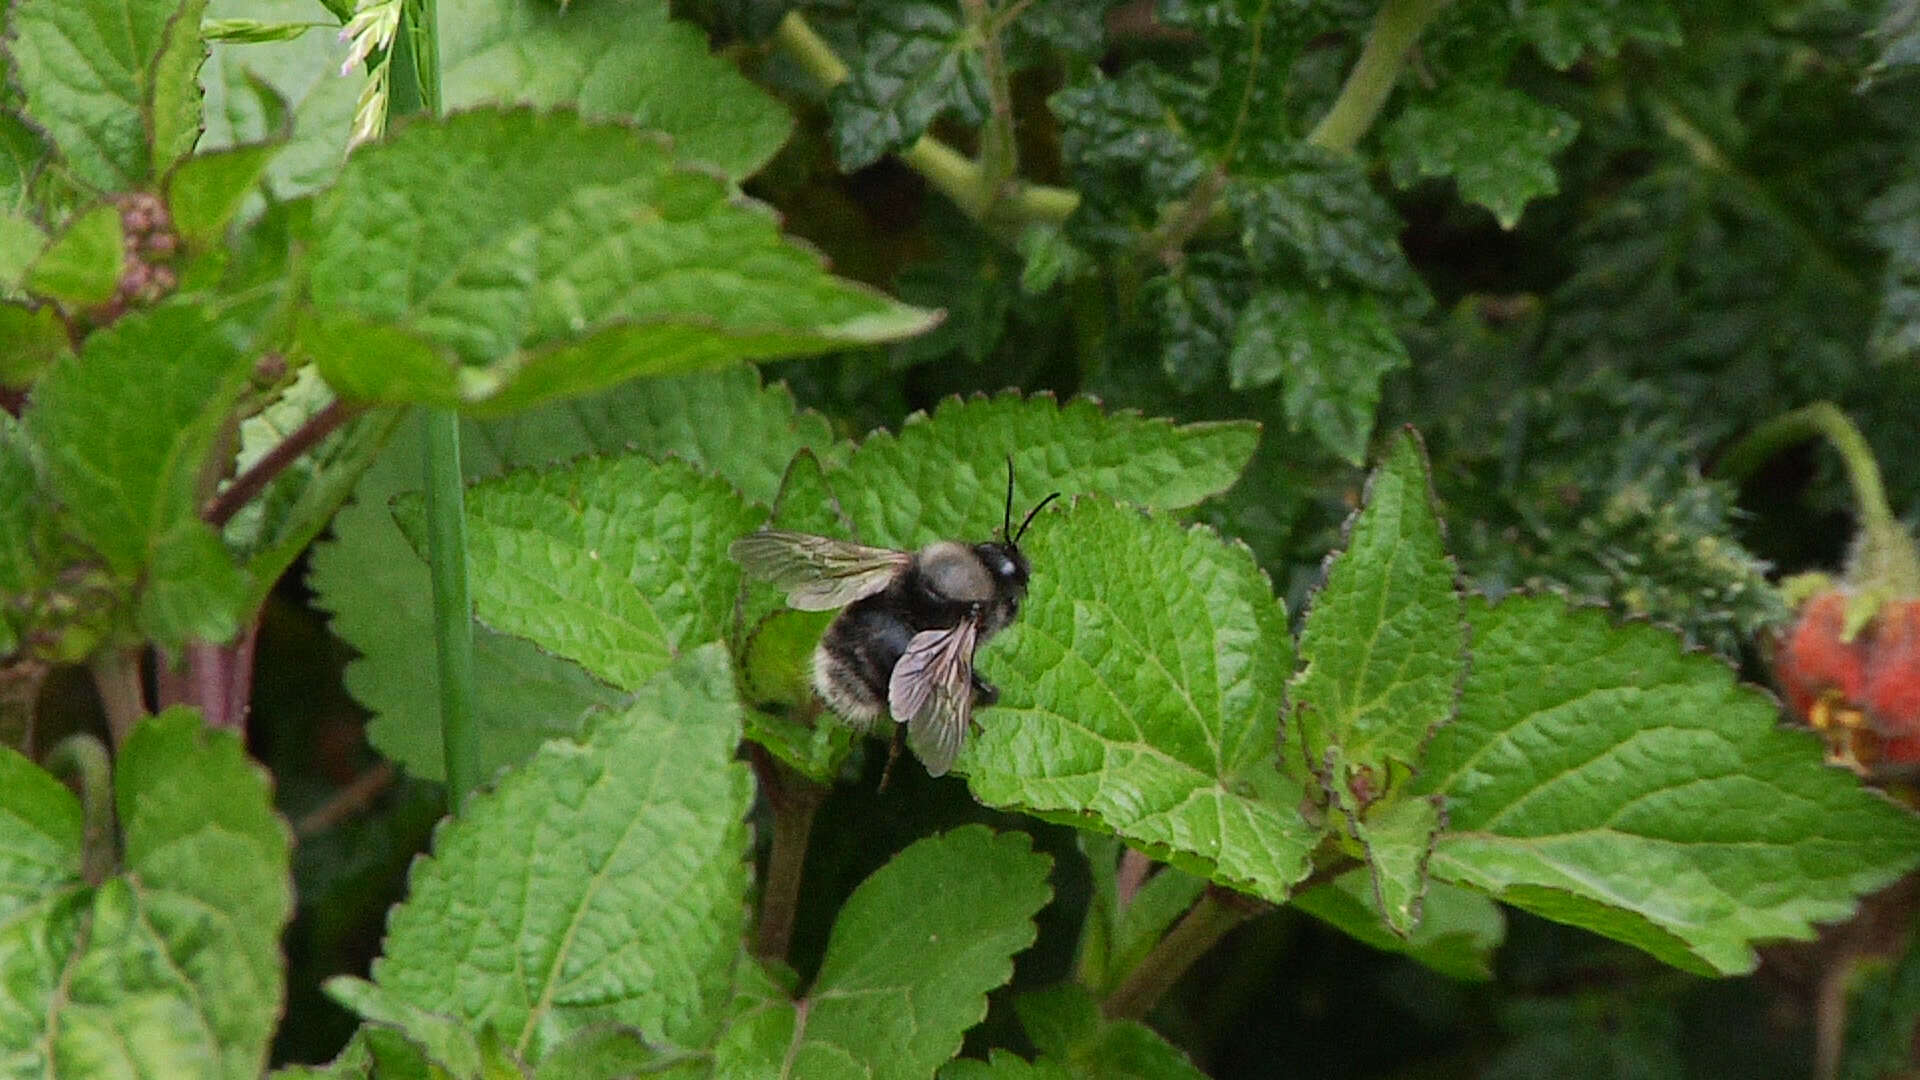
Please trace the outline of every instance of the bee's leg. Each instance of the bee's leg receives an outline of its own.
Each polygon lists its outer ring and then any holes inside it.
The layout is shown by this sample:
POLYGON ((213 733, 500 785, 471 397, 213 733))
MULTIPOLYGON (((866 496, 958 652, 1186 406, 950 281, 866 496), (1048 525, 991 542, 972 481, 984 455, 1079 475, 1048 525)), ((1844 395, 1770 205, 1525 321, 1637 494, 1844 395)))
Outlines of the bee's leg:
POLYGON ((976 707, 983 706, 990 706, 996 704, 999 698, 999 692, 996 686, 986 681, 976 668, 971 674, 971 679, 973 695, 973 703, 976 707))
POLYGON ((887 791, 894 765, 901 751, 905 726, 895 723, 887 760, 876 793, 883 793, 887 791))

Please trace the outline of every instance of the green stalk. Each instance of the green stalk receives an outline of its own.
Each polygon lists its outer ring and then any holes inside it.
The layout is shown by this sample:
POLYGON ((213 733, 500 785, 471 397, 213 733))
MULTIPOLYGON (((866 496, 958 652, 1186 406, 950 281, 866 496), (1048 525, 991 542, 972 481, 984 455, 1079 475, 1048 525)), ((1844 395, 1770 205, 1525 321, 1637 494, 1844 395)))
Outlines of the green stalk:
MULTIPOLYGON (((472 624, 458 415, 448 409, 429 409, 422 412, 426 520, 444 763, 450 809, 457 814, 464 797, 479 784, 481 755, 476 719, 472 624)), ((440 115, 442 106, 437 40, 436 0, 410 0, 393 45, 390 114, 440 115)))
POLYGON ((1229 931, 1268 908, 1263 902, 1255 901, 1211 884, 1181 919, 1101 1003, 1102 1013, 1113 1019, 1143 1019, 1186 970, 1229 931))
POLYGON ((1445 6, 1448 0, 1386 0, 1377 14, 1362 52, 1334 104, 1306 139, 1312 145, 1350 153, 1373 124, 1388 99, 1407 60, 1411 47, 1428 22, 1445 6))
POLYGON ((98 885, 112 873, 117 859, 114 831, 111 766, 106 748, 96 737, 77 733, 63 740, 50 751, 45 763, 47 770, 57 776, 73 778, 77 787, 83 811, 83 877, 90 885, 98 885))
POLYGON ((1893 513, 1876 460, 1867 441, 1850 419, 1831 402, 1820 402, 1775 417, 1751 431, 1724 454, 1714 468, 1715 474, 1739 485, 1779 451, 1813 438, 1823 438, 1841 457, 1860 518, 1860 536, 1848 577, 1856 583, 1891 595, 1920 596, 1920 553, 1893 513))
MULTIPOLYGON (((928 134, 900 152, 899 158, 975 220, 987 224, 989 218, 1013 226, 1032 222, 1060 223, 1070 216, 1080 201, 1078 191, 1027 183, 1008 176, 998 178, 986 167, 928 134)), ((797 10, 784 16, 775 33, 775 42, 815 80, 824 95, 852 76, 848 66, 797 10)))
POLYGON ((449 410, 433 409, 422 413, 425 464, 425 505, 443 745, 449 807, 457 814, 463 798, 480 783, 480 747, 476 719, 472 628, 458 416, 449 410))

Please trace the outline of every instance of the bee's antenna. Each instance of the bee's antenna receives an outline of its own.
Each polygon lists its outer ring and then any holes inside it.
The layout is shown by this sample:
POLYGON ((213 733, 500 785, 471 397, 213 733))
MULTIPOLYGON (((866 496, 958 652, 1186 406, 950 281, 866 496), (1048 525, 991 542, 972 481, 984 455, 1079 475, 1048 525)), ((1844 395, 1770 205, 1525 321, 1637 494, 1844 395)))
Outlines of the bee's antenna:
POLYGON ((1043 508, 1049 503, 1060 496, 1061 492, 1055 491, 1044 498, 1031 510, 1024 520, 1017 534, 1013 534, 1011 538, 1012 542, 1017 544, 1020 537, 1022 537, 1032 521, 1043 508))
POLYGON ((1003 524, 1003 537, 1009 541, 1013 541, 1013 536, 1011 524, 1011 511, 1014 489, 1014 464, 1010 453, 1007 457, 1008 479, 1003 524))

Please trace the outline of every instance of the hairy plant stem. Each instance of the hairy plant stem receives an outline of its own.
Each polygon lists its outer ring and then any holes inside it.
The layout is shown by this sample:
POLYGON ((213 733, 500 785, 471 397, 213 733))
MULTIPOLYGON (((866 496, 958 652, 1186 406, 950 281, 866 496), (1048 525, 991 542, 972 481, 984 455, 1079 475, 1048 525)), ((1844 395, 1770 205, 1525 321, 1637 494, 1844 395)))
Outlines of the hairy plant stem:
POLYGON ((749 742, 748 753, 773 817, 773 828, 766 872, 763 878, 754 952, 763 959, 784 961, 789 951, 813 820, 828 790, 780 762, 761 746, 749 742))
POLYGON ((1878 465, 1865 438, 1849 418, 1831 402, 1820 402, 1777 416, 1755 428, 1721 456, 1713 471, 1736 485, 1742 483, 1780 450, 1814 438, 1824 438, 1840 456, 1860 515, 1861 529, 1848 575, 1862 583, 1904 596, 1920 595, 1920 552, 1892 512, 1878 465))
POLYGON ((1373 124, 1388 99, 1407 60, 1412 45, 1429 21, 1447 4, 1448 0, 1387 0, 1378 11, 1360 55, 1334 103, 1306 139, 1310 144, 1336 151, 1351 152, 1373 124))
POLYGON ((64 739, 51 750, 45 762, 47 770, 57 776, 73 778, 83 808, 83 878, 91 885, 98 885, 113 872, 117 859, 114 829, 111 768, 107 749, 96 737, 78 733, 64 739))
MULTIPOLYGON (((1013 178, 1011 171, 997 180, 984 163, 977 162, 929 134, 899 152, 900 159, 975 220, 984 225, 1018 226, 1035 223, 1064 223, 1081 201, 1078 191, 1029 183, 1013 178)), ((825 93, 847 80, 852 75, 844 62, 798 11, 790 11, 782 20, 774 33, 777 45, 808 72, 825 93)), ((1009 104, 1009 139, 1011 133, 1009 104)))
POLYGON ((1015 139, 1011 83, 997 27, 986 0, 961 0, 961 6, 970 32, 979 42, 983 70, 989 89, 990 111, 980 135, 979 169, 991 206, 1018 171, 1018 153, 1015 139))
POLYGON ((36 708, 41 690, 53 666, 46 661, 27 655, 21 655, 0 665, 0 746, 9 747, 30 758, 34 757, 34 741, 36 708))
POLYGON ((336 792, 323 803, 299 819, 294 826, 294 839, 298 841, 323 833, 366 809, 393 784, 399 774, 392 762, 382 761, 362 773, 336 792))
POLYGON ((308 419, 205 503, 201 512, 201 518, 217 529, 223 526, 295 460, 316 446, 348 419, 357 414, 357 410, 336 399, 308 419))
POLYGON ((231 643, 223 644, 195 641, 185 646, 185 675, 179 674, 163 662, 157 668, 156 691, 159 706, 188 705, 198 708, 209 728, 243 732, 249 713, 253 663, 259 627, 257 613, 231 643))
POLYGON ((1113 1019, 1143 1019, 1186 970, 1229 931, 1270 907, 1266 903, 1215 885, 1209 885, 1189 910, 1101 1003, 1102 1013, 1113 1019))
POLYGON ((109 646, 98 650, 89 660, 90 671, 105 712, 114 747, 122 745, 134 727, 147 713, 140 668, 141 650, 134 648, 116 648, 109 646))

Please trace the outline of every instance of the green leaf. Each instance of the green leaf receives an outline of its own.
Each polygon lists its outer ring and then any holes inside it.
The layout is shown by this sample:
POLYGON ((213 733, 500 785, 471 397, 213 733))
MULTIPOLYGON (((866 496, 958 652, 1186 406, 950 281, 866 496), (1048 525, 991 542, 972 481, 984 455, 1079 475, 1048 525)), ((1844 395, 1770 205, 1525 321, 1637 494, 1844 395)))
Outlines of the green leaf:
POLYGON ((1047 1059, 1028 1062, 1009 1051, 994 1048, 987 1061, 972 1059, 957 1059, 941 1069, 938 1075, 941 1080, 1072 1080, 1072 1075, 1060 1063, 1047 1059))
POLYGON ((1107 831, 1183 870, 1280 902, 1308 871, 1308 855, 1318 838, 1299 813, 1300 784, 1279 772, 1277 719, 1292 652, 1284 611, 1248 551, 1211 533, 1086 497, 1036 525, 1026 545, 1035 572, 1024 613, 979 659, 1002 688, 1001 705, 975 714, 981 728, 958 761, 981 801, 1107 831))
POLYGON ((282 147, 278 142, 249 144, 187 158, 167 176, 166 199, 175 230, 191 246, 201 249, 219 248, 225 230, 282 147))
POLYGON ((115 572, 130 576, 144 568, 161 538, 196 514, 199 485, 226 417, 247 384, 248 360, 234 340, 239 329, 194 303, 178 300, 128 315, 88 336, 81 355, 58 361, 37 386, 24 420, 45 453, 50 490, 61 501, 77 535, 100 553, 115 572))
POLYGON ((1248 292, 1252 280, 1244 261, 1208 251, 1184 260, 1169 273, 1148 280, 1143 297, 1160 333, 1161 367, 1179 392, 1194 393, 1217 381, 1230 362, 1236 323, 1250 312, 1248 292))
POLYGON ((137 188, 154 177, 156 159, 164 166, 183 149, 177 142, 188 107, 197 123, 199 99, 192 95, 191 68, 198 66, 198 42, 185 40, 198 28, 200 2, 175 0, 20 0, 8 7, 9 49, 15 79, 24 96, 24 113, 58 147, 75 179, 102 192, 137 188))
POLYGON ((326 24, 299 22, 273 22, 250 18, 208 18, 201 23, 201 35, 206 41, 242 44, 254 44, 289 41, 300 37, 312 29, 326 29, 326 24))
POLYGON ((1097 1003, 1085 988, 1070 983, 1022 995, 1015 1003, 1025 1031, 1042 1054, 1040 1061, 1060 1063, 1066 1075, 1083 1080, 1206 1080, 1182 1052, 1139 1021, 1108 1019, 1101 1015, 1097 1003))
MULTIPOLYGON (((911 415, 897 435, 880 430, 864 440, 832 482, 861 543, 916 547, 940 538, 984 538, 1003 521, 1007 456, 1013 458, 1016 486, 1014 502, 1015 521, 1046 494, 1057 489, 1069 496, 1099 494, 1153 509, 1182 509, 1230 487, 1251 456, 1257 440, 1257 425, 1242 421, 1180 425, 1130 412, 1104 413, 1096 403, 1081 398, 1061 404, 1045 394, 1027 398, 1010 392, 990 398, 946 399, 930 415, 911 415)), ((1034 525, 1035 536, 1049 526, 1042 520, 1034 525)))
POLYGON ((1432 506, 1423 451, 1414 434, 1401 434, 1369 483, 1365 506, 1351 528, 1346 549, 1331 564, 1302 629, 1299 650, 1303 665, 1288 695, 1303 766, 1320 777, 1322 804, 1336 809, 1365 852, 1375 886, 1375 902, 1393 932, 1405 936, 1417 925, 1432 840, 1442 821, 1437 799, 1398 797, 1429 736, 1451 717, 1467 667, 1462 604, 1432 506))
POLYGON ((1465 981, 1483 982, 1493 979, 1493 955, 1505 938, 1505 915, 1498 904, 1477 891, 1438 882, 1429 882, 1422 900, 1420 920, 1408 936, 1390 930, 1383 919, 1372 876, 1367 869, 1357 869, 1321 886, 1301 892, 1292 901, 1294 906, 1374 948, 1403 955, 1449 977, 1465 981))
POLYGON ((1520 30, 1544 60, 1558 70, 1566 70, 1590 52, 1602 58, 1615 56, 1630 40, 1659 45, 1678 45, 1682 39, 1681 28, 1669 0, 1613 0, 1604 3, 1593 0, 1526 0, 1513 6, 1520 30))
POLYGON ((828 99, 835 153, 843 171, 852 172, 916 141, 933 121, 945 113, 970 126, 977 126, 990 110, 990 91, 978 42, 951 6, 917 0, 897 3, 861 6, 858 10, 858 48, 849 58, 849 78, 834 88, 828 99))
POLYGON ((55 300, 71 310, 86 309, 113 299, 123 269, 124 243, 119 210, 111 204, 102 204, 74 218, 34 259, 24 282, 30 292, 55 300))
POLYGON ((1358 810, 1370 800, 1350 790, 1361 770, 1369 771, 1375 794, 1382 793, 1417 761, 1428 738, 1451 717, 1467 667, 1462 606, 1431 505, 1424 454, 1411 432, 1396 437, 1386 459, 1370 479, 1363 509, 1353 521, 1345 550, 1332 561, 1302 628, 1299 650, 1303 670, 1294 678, 1289 699, 1305 767, 1319 772, 1334 749, 1348 770, 1328 778, 1328 794, 1335 805, 1358 810))
POLYGON ((1052 860, 1034 852, 1025 833, 995 834, 977 824, 916 842, 863 882, 841 909, 818 974, 807 998, 798 1004, 762 997, 751 1014, 739 1015, 716 1050, 716 1072, 722 1076, 869 1077, 873 1080, 924 1078, 959 1052, 963 1034, 986 1016, 986 992, 1005 984, 1013 973, 1012 957, 1035 941, 1033 916, 1053 895, 1047 881, 1052 860))
POLYGON ((1778 728, 1776 707, 1764 695, 1740 687, 1720 661, 1683 651, 1670 634, 1649 626, 1613 626, 1599 610, 1574 610, 1556 598, 1523 598, 1470 608, 1473 662, 1456 719, 1437 734, 1427 750, 1418 789, 1447 795, 1450 819, 1429 864, 1434 877, 1474 887, 1513 905, 1625 941, 1686 970, 1727 975, 1753 969, 1757 941, 1811 938, 1814 924, 1846 917, 1857 895, 1895 880, 1920 858, 1920 819, 1862 787, 1852 775, 1825 766, 1811 734, 1778 728))
POLYGON ((809 354, 910 335, 930 326, 933 316, 823 273, 818 257, 781 239, 770 215, 734 201, 721 179, 676 165, 664 140, 622 126, 586 123, 570 113, 472 111, 437 122, 415 122, 350 157, 339 181, 317 203, 307 288, 315 308, 302 321, 299 337, 337 393, 358 401, 459 406, 501 413, 553 398, 600 389, 641 374, 676 374, 728 366, 741 359, 809 354), (396 221, 410 222, 406 259, 392 257, 396 221), (446 200, 448 187, 489 193, 486 198, 446 200))
POLYGON ((0 595, 9 599, 0 608, 0 655, 12 655, 19 647, 20 622, 25 613, 17 609, 46 582, 51 572, 44 545, 51 527, 51 515, 40 490, 33 448, 18 424, 10 415, 0 416, 0 505, 10 508, 0 516, 0 595))
POLYGON ((1122 903, 1118 873, 1128 850, 1116 837, 1093 832, 1082 832, 1076 837, 1093 873, 1094 887, 1080 939, 1075 979, 1094 993, 1110 992, 1159 942, 1171 925, 1197 901, 1208 882, 1169 866, 1161 868, 1135 887, 1130 898, 1122 903))
POLYGON ((629 1028, 603 1026, 582 1031, 546 1054, 534 1074, 534 1080, 580 1080, 584 1078, 609 1078, 670 1073, 676 1064, 696 1065, 696 1058, 650 1046, 639 1032, 629 1028))
POLYGON ((414 867, 409 898, 390 915, 384 954, 372 971, 377 984, 414 1007, 497 1028, 513 1052, 533 1062, 583 1030, 611 1023, 637 1028, 671 1044, 703 1045, 714 1035, 743 926, 748 878, 746 816, 753 793, 748 769, 732 759, 740 736, 740 715, 724 650, 717 645, 690 652, 646 687, 621 711, 593 717, 582 740, 545 743, 525 766, 508 773, 438 831, 433 857, 414 867))
POLYGON ((335 976, 327 981, 324 988, 329 997, 364 1020, 396 1032, 421 1051, 426 1060, 460 1080, 478 1080, 483 1071, 484 1054, 478 1034, 455 1020, 414 1007, 386 989, 364 980, 348 976, 335 976))
MULTIPOLYGON (((657 462, 633 455, 611 458, 590 457, 553 469, 519 471, 474 485, 467 493, 468 560, 476 617, 494 629, 522 637, 581 666, 618 689, 632 691, 654 677, 684 651, 723 638, 740 583, 740 568, 726 555, 729 543, 764 522, 764 513, 744 501, 728 484, 677 461, 657 462)), ((395 507, 404 529, 413 535, 417 551, 425 544, 419 501, 409 497, 395 507)))
POLYGON ((1574 141, 1579 125, 1569 114, 1539 103, 1523 92, 1484 83, 1462 83, 1434 97, 1409 104, 1382 132, 1382 143, 1396 184, 1407 188, 1423 177, 1453 177, 1462 198, 1490 209, 1503 229, 1514 229, 1528 201, 1560 190, 1551 158, 1574 141))
POLYGON ((1323 290, 1343 283, 1371 290, 1418 311, 1426 305, 1425 288, 1408 263, 1397 239, 1401 226, 1395 211, 1372 187, 1356 158, 1309 145, 1298 145, 1262 171, 1233 177, 1226 188, 1226 201, 1238 216, 1241 246, 1255 269, 1263 275, 1298 274, 1323 290))
MULTIPOLYGON (((20 287, 35 260, 47 245, 47 237, 40 225, 30 217, 20 214, 0 214, 0 286, 11 292, 20 287)), ((13 367, 13 361, 1 361, 0 373, 13 367)))
POLYGON ((196 76, 206 56, 207 48, 199 30, 208 0, 178 0, 150 72, 146 73, 151 79, 146 108, 146 125, 151 144, 151 176, 165 176, 180 159, 190 154, 200 134, 202 97, 196 76))
POLYGON ((1259 293, 1240 311, 1228 359, 1230 383, 1237 390, 1285 380, 1282 401, 1290 430, 1310 432, 1330 452, 1353 464, 1363 462, 1371 435, 1383 377, 1410 364, 1409 355, 1376 294, 1340 289, 1319 292, 1270 289, 1259 293))
MULTIPOLYGON (((464 472, 470 479, 495 474, 504 464, 540 464, 595 451, 614 452, 629 448, 656 456, 675 455, 721 474, 757 501, 771 501, 789 460, 801 446, 831 447, 832 433, 817 414, 799 412, 785 387, 762 388, 755 368, 740 366, 727 371, 639 382, 491 421, 463 423, 464 472)), ((399 531, 388 505, 397 493, 420 488, 421 458, 418 433, 409 423, 394 437, 392 446, 359 481, 355 499, 332 520, 332 539, 316 546, 310 579, 322 606, 333 613, 332 631, 359 652, 344 676, 349 691, 374 714, 369 734, 376 747, 420 777, 438 779, 444 768, 434 688, 418 677, 429 635, 430 588, 424 564, 399 531)), ((572 663, 543 652, 529 642, 476 627, 479 726, 485 731, 486 771, 522 760, 545 738, 577 732, 585 710, 614 701, 614 693, 572 663)))
POLYGON ((1920 351, 1920 181, 1911 180, 1891 186, 1866 208, 1864 216, 1876 243, 1887 252, 1880 284, 1879 309, 1870 344, 1877 355, 1888 360, 1908 360, 1920 351))
POLYGON ((284 990, 279 938, 291 910, 287 828, 272 812, 267 781, 232 733, 204 731, 193 712, 175 709, 139 723, 120 750, 114 794, 124 835, 124 872, 93 888, 81 876, 81 821, 77 803, 59 784, 6 748, 0 754, 0 950, 7 984, 0 1005, 0 1074, 26 1076, 150 1075, 249 1078, 260 1076, 284 990))
POLYGON ((1116 77, 1062 90, 1049 99, 1049 105, 1061 125, 1061 153, 1083 198, 1069 225, 1069 232, 1107 249, 1125 249, 1158 224, 1162 205, 1185 196, 1208 168, 1189 131, 1171 122, 1146 65, 1136 65, 1116 77))
POLYGON ((65 325, 52 305, 30 308, 10 303, 0 303, 0 386, 25 386, 37 380, 47 368, 63 357, 71 355, 72 346, 65 325))
POLYGON ((254 599, 248 576, 237 565, 217 534, 202 521, 186 518, 154 539, 135 622, 141 634, 169 649, 189 641, 226 642, 236 634, 254 599))
POLYGON ((459 16, 440 25, 443 92, 450 109, 500 102, 576 107, 589 118, 622 120, 669 135, 680 159, 698 161, 738 180, 759 171, 787 139, 794 122, 785 107, 752 84, 728 60, 711 55, 704 33, 693 24, 671 20, 665 0, 569 6, 508 0, 465 0, 459 16))

